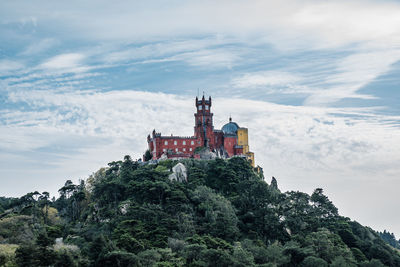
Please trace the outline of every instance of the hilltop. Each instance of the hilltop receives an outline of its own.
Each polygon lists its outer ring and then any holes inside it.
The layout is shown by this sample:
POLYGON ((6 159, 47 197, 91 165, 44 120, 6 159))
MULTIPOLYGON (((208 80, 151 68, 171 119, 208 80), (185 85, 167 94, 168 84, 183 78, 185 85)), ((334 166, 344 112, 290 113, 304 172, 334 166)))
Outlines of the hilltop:
POLYGON ((381 239, 379 233, 348 218, 339 215, 338 210, 319 187, 310 195, 296 191, 281 193, 275 178, 269 183, 265 182, 262 172, 258 172, 243 158, 204 160, 187 159, 179 161, 165 160, 155 164, 138 163, 127 156, 123 160, 109 163, 107 168, 100 169, 86 180, 76 185, 69 181, 59 190, 60 198, 51 200, 48 193, 32 192, 20 198, 0 198, 0 266, 81 266, 400 266, 400 254, 381 239), (172 176, 172 168, 180 162, 180 165, 172 176))

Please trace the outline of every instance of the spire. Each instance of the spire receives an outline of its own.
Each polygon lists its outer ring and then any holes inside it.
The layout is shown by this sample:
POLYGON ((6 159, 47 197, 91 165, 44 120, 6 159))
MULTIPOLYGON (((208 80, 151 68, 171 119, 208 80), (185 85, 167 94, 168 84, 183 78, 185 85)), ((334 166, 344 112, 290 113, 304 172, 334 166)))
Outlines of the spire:
POLYGON ((230 122, 232 122, 232 119, 230 114, 229 121, 230 122))

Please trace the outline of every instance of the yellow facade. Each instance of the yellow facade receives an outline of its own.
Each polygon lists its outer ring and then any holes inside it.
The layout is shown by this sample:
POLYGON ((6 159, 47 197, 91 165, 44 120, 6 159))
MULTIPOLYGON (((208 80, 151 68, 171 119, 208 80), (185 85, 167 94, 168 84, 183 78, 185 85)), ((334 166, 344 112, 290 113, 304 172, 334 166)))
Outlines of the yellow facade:
POLYGON ((247 154, 246 152, 247 159, 250 160, 251 165, 254 167, 255 167, 254 153, 252 152, 248 152, 247 154))
POLYGON ((247 153, 248 151, 248 129, 246 128, 238 128, 237 132, 238 138, 238 145, 243 146, 243 153, 247 153), (246 148, 247 150, 244 149, 246 148))
POLYGON ((248 136, 248 129, 246 128, 238 128, 237 132, 238 140, 238 145, 243 147, 243 154, 246 155, 247 159, 250 160, 251 165, 254 167, 255 167, 254 154, 252 151, 251 153, 249 149, 248 136))

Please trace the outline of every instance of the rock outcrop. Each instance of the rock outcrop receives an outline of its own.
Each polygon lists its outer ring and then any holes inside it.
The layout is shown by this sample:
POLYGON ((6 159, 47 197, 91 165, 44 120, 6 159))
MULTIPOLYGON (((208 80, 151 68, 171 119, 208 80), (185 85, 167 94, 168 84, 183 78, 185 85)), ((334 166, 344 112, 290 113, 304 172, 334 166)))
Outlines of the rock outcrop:
POLYGON ((173 173, 169 175, 169 179, 172 181, 175 181, 173 180, 180 182, 187 182, 187 170, 185 166, 181 163, 177 163, 172 169, 173 173))

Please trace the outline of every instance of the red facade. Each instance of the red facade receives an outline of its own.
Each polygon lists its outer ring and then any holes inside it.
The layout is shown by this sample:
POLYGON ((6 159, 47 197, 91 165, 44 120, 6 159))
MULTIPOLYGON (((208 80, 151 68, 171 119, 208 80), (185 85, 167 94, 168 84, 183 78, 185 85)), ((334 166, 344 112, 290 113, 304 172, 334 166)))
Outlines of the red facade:
POLYGON ((230 157, 237 155, 241 155, 243 151, 242 147, 237 145, 237 135, 230 133, 225 133, 221 130, 215 130, 213 124, 213 114, 211 111, 212 101, 210 96, 207 100, 203 96, 201 100, 196 97, 195 103, 196 109, 195 117, 194 136, 189 137, 173 136, 163 136, 159 133, 153 130, 152 134, 147 136, 148 148, 151 153, 152 153, 153 159, 159 159, 164 155, 169 158, 184 158, 195 157, 195 150, 199 147, 207 147, 211 151, 223 156, 230 157))

